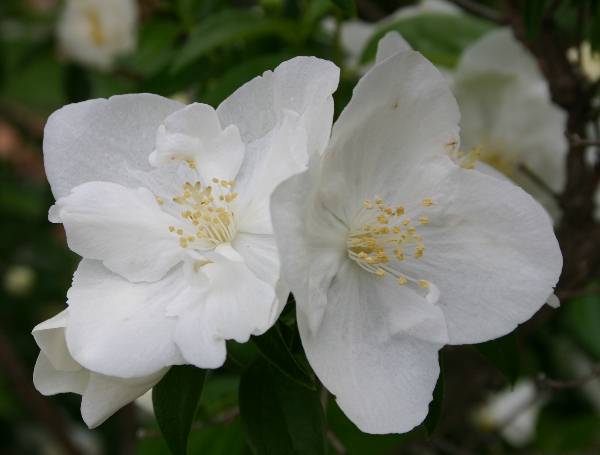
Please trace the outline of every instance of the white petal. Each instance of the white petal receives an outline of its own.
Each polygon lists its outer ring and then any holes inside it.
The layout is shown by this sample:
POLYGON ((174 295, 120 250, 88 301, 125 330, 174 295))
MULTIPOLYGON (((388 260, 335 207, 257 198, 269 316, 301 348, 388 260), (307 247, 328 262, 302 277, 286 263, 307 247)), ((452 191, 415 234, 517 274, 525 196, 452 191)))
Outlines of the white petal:
POLYGON ((405 51, 388 58, 370 70, 358 83, 353 92, 353 97, 336 122, 324 166, 325 193, 340 194, 353 205, 349 207, 329 207, 342 219, 353 214, 366 197, 372 197, 395 180, 421 158, 455 149, 458 145, 458 133, 459 111, 455 100, 444 78, 434 66, 419 54, 413 51, 405 51))
POLYGON ((251 335, 258 335, 269 329, 270 318, 275 300, 275 293, 273 287, 256 277, 244 263, 224 261, 220 261, 203 266, 203 271, 208 277, 210 284, 207 292, 204 297, 204 305, 206 305, 206 316, 215 330, 215 336, 221 339, 233 339, 239 342, 246 342, 251 335))
POLYGON ((68 319, 68 310, 64 310, 52 318, 39 324, 33 329, 32 334, 37 344, 40 348, 45 357, 57 370, 68 371, 79 371, 81 367, 71 356, 66 345, 64 332, 68 319))
POLYGON ((290 290, 288 286, 280 280, 280 263, 274 235, 261 235, 242 233, 238 233, 233 244, 235 248, 244 259, 247 266, 254 275, 261 280, 274 287, 277 296, 276 303, 273 307, 270 318, 269 326, 276 320, 286 304, 290 290))
POLYGON ((441 294, 438 302, 446 317, 451 344, 477 343, 507 334, 519 324, 529 319, 546 301, 557 281, 562 267, 562 256, 548 216, 540 205, 516 185, 475 171, 465 170, 455 165, 446 157, 438 157, 426 161, 412 172, 398 189, 398 194, 418 200, 431 196, 435 205, 426 210, 431 223, 419 230, 426 248, 423 258, 410 262, 413 273, 436 284, 441 294))
POLYGON ((311 327, 317 327, 320 323, 327 300, 325 292, 346 256, 346 241, 347 231, 344 225, 320 204, 315 203, 315 193, 318 188, 318 175, 315 175, 315 168, 289 179, 281 184, 274 192, 271 199, 271 209, 275 236, 281 261, 281 271, 284 281, 291 289, 297 301, 310 302, 310 309, 307 313, 311 327), (313 259, 314 254, 318 254, 318 260, 313 259))
POLYGON ((248 153, 236 182, 236 189, 239 193, 238 205, 240 209, 239 231, 248 233, 261 234, 270 234, 272 230, 269 209, 269 201, 271 193, 279 183, 293 175, 305 170, 308 164, 307 141, 306 132, 301 123, 301 118, 292 111, 285 111, 279 123, 263 138, 253 143, 248 149, 248 153))
POLYGON ((379 287, 373 287, 370 281, 376 279, 347 261, 330 286, 324 319, 316 333, 309 329, 303 313, 303 304, 298 305, 298 319, 303 345, 311 365, 321 381, 336 398, 341 409, 362 431, 379 434, 406 432, 422 422, 426 415, 439 372, 437 352, 442 345, 420 340, 402 331, 396 332, 395 322, 399 322, 403 312, 404 300, 389 301, 387 296, 382 299, 384 292, 373 294, 379 287))
MULTIPOLYGON (((76 370, 64 370, 58 369, 52 364, 44 353, 40 352, 34 367, 33 378, 33 382, 36 389, 45 396, 71 392, 82 395, 88 383, 90 372, 80 367, 76 370)), ((64 329, 63 331, 63 340, 64 338, 64 329)))
POLYGON ((166 316, 167 304, 185 297, 184 292, 188 287, 180 270, 175 270, 156 283, 131 283, 112 273, 95 261, 83 260, 76 271, 72 286, 68 293, 69 315, 69 324, 66 330, 67 343, 72 356, 84 367, 105 375, 127 378, 151 375, 167 366, 184 363, 178 349, 172 341, 175 319, 166 316))
POLYGON ((410 45, 397 31, 391 31, 386 33, 384 37, 379 40, 377 47, 376 60, 375 59, 376 65, 397 53, 412 49, 410 45))
POLYGON ((212 178, 231 180, 236 176, 244 156, 244 147, 237 127, 233 125, 222 128, 216 112, 210 105, 194 103, 170 115, 159 128, 157 134, 156 149, 150 156, 150 163, 155 166, 166 163, 173 159, 192 160, 196 163, 198 171, 203 178, 204 182, 210 182, 212 178))
POLYGON ((44 160, 46 173, 55 197, 59 198, 68 194, 73 187, 88 181, 109 181, 127 185, 132 182, 127 168, 145 170, 150 169, 148 157, 154 146, 156 131, 166 116, 180 108, 180 103, 159 96, 147 94, 113 96, 109 99, 99 99, 68 105, 53 113, 48 120, 44 133, 44 160))
POLYGON ((160 381, 160 380, 169 369, 164 369, 150 376, 125 380, 92 373, 85 391, 84 391, 81 404, 81 412, 83 420, 90 428, 94 428, 100 425, 109 417, 122 407, 140 397, 160 381))
POLYGON ((474 44, 466 49, 462 55, 456 71, 456 78, 469 77, 474 74, 487 72, 515 76, 530 85, 530 90, 548 97, 548 89, 547 84, 539 69, 537 63, 533 57, 514 36, 512 30, 508 28, 501 28, 488 33, 474 44))
POLYGON ((144 188, 131 189, 117 184, 106 182, 89 182, 74 188, 71 194, 58 200, 51 210, 50 217, 52 221, 63 223, 66 231, 68 244, 71 249, 85 258, 101 260, 106 267, 132 281, 154 281, 160 279, 176 264, 181 260, 184 252, 178 242, 178 237, 169 231, 169 226, 179 224, 176 219, 162 210, 151 192, 144 188))
POLYGON ((285 110, 293 111, 302 117, 308 138, 309 153, 318 153, 323 150, 329 138, 333 114, 333 100, 331 95, 337 86, 339 78, 339 69, 330 62, 312 57, 298 57, 280 64, 273 72, 269 71, 245 84, 237 90, 218 107, 217 111, 223 125, 235 124, 239 129, 244 143, 248 144, 264 136, 276 125, 285 110))

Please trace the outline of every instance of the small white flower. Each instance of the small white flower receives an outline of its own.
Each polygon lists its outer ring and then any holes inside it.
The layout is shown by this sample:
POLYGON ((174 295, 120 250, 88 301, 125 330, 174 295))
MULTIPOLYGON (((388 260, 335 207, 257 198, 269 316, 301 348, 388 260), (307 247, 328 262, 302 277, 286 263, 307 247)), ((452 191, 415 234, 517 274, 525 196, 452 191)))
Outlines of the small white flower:
POLYGON ((140 379, 157 374, 170 365, 192 364, 202 368, 218 368, 225 360, 225 340, 247 341, 250 336, 263 333, 276 320, 287 298, 288 290, 280 281, 279 262, 270 219, 269 200, 271 192, 282 180, 305 169, 309 154, 318 153, 326 146, 333 116, 332 93, 337 85, 339 72, 335 65, 315 58, 298 57, 246 83, 216 109, 199 103, 186 106, 165 98, 147 94, 119 96, 69 105, 52 114, 45 129, 44 154, 47 176, 57 201, 50 211, 50 220, 64 224, 70 249, 83 256, 68 294, 69 316, 64 331, 69 354, 86 369, 105 376, 140 379))
POLYGON ((547 213, 528 194, 510 182, 458 166, 446 155, 458 149, 459 109, 444 77, 421 55, 409 49, 390 56, 390 35, 380 43, 377 64, 357 84, 352 99, 334 126, 329 146, 321 157, 314 156, 307 171, 282 183, 272 195, 272 215, 285 278, 296 298, 299 329, 307 357, 318 377, 337 399, 339 406, 361 430, 372 433, 396 433, 410 430, 424 419, 439 372, 437 352, 445 344, 477 343, 507 334, 538 311, 552 292, 562 267, 561 254, 547 213))
MULTIPOLYGON (((565 178, 565 160, 568 146, 565 134, 567 117, 564 111, 552 103, 548 86, 533 57, 514 37, 509 29, 499 29, 488 34, 467 49, 464 53, 455 72, 453 91, 458 101, 461 113, 461 142, 464 152, 476 151, 479 159, 515 182, 537 199, 552 215, 557 215, 558 207, 550 194, 530 174, 538 176, 547 187, 558 193, 563 189, 565 178)), ((486 166, 478 166, 479 170, 486 172, 486 166)))
POLYGON ((149 376, 130 379, 123 379, 104 375, 92 372, 81 366, 70 354, 66 344, 65 331, 69 316, 67 309, 52 318, 36 326, 32 333, 41 351, 35 364, 33 376, 34 385, 41 394, 48 395, 70 392, 82 395, 81 412, 84 421, 91 428, 98 426, 121 407, 141 396, 161 379, 168 369, 165 368, 149 376))
POLYGON ((135 0, 67 0, 58 25, 58 36, 62 49, 72 58, 84 64, 104 69, 110 68, 116 57, 129 53, 135 49, 137 37, 137 4, 135 0))
MULTIPOLYGON (((349 67, 358 67, 360 63, 360 59, 367 45, 376 32, 389 26, 400 20, 431 13, 453 15, 458 15, 462 11, 457 6, 447 1, 441 0, 420 0, 415 5, 407 6, 401 8, 377 22, 367 22, 360 19, 352 19, 341 23, 340 38, 342 48, 346 55, 346 62, 349 67)), ((329 31, 334 32, 336 25, 334 19, 326 19, 323 23, 324 28, 329 31)), ((360 66, 359 70, 363 73, 369 68, 365 66, 360 66)))
POLYGON ((473 417, 474 423, 482 429, 487 430, 499 431, 503 438, 512 445, 518 447, 524 446, 532 440, 534 436, 538 417, 545 400, 539 395, 533 382, 524 378, 513 387, 502 391, 489 397, 485 404, 476 411, 473 417))

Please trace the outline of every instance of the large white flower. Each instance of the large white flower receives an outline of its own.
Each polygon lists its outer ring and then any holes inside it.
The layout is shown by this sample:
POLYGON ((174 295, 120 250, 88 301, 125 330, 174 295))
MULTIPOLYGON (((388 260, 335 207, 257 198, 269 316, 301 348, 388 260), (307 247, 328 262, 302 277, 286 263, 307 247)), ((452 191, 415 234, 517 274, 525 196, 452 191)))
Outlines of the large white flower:
POLYGON ((517 183, 542 203, 552 215, 556 215, 558 211, 556 203, 545 187, 549 188, 558 193, 562 190, 565 178, 565 159, 568 148, 566 136, 566 113, 552 103, 547 83, 538 68, 536 61, 514 37, 511 30, 499 29, 488 34, 465 51, 455 72, 453 89, 461 110, 461 142, 464 151, 477 150, 480 159, 517 183), (533 175, 542 180, 542 185, 533 175))
POLYGON ((62 49, 72 58, 82 63, 105 69, 109 69, 115 58, 121 55, 131 52, 135 49, 137 38, 137 4, 135 0, 67 0, 58 25, 58 36, 62 49))
POLYGON ((510 182, 457 166, 447 155, 458 149, 459 109, 444 77, 421 54, 408 50, 391 55, 395 37, 389 34, 380 44, 377 64, 358 82, 352 98, 334 126, 329 146, 321 157, 314 157, 307 171, 283 182, 272 195, 272 215, 284 276, 296 298, 299 329, 308 359, 323 384, 336 396, 339 406, 361 430, 372 433, 406 432, 424 420, 439 371, 437 352, 445 344, 479 343, 506 334, 533 315, 552 293, 562 267, 562 257, 547 213, 528 194, 510 182))
MULTIPOLYGON (((318 153, 326 146, 332 122, 333 106, 331 95, 338 82, 338 69, 333 64, 316 58, 300 57, 291 60, 244 85, 216 109, 202 103, 185 106, 165 98, 147 94, 118 96, 69 105, 52 114, 45 129, 44 152, 47 175, 57 201, 50 211, 50 220, 64 223, 69 247, 83 257, 68 293, 69 316, 63 327, 68 351, 78 365, 100 375, 136 380, 157 374, 170 365, 188 363, 203 368, 216 368, 225 361, 225 340, 247 341, 251 334, 260 335, 277 319, 289 292, 280 282, 279 262, 270 219, 269 198, 272 190, 284 179, 306 168, 309 154, 318 153)), ((36 383, 42 391, 46 377, 40 374, 36 383)))

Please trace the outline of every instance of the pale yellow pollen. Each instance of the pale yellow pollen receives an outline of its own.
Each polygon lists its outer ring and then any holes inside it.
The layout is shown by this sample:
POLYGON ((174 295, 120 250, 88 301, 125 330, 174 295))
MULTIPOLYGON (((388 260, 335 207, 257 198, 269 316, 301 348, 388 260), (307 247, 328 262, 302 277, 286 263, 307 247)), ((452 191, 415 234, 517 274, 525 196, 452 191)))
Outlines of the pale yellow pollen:
POLYGON ((172 198, 173 202, 184 207, 180 214, 182 219, 188 227, 193 227, 194 231, 190 233, 185 232, 185 226, 180 227, 168 226, 169 232, 174 232, 179 238, 179 243, 182 249, 194 244, 199 245, 203 248, 207 247, 206 243, 199 244, 195 242, 202 241, 207 242, 213 247, 221 243, 229 242, 233 238, 235 227, 235 218, 230 204, 238 197, 238 193, 232 191, 235 182, 213 178, 217 194, 214 194, 213 186, 203 186, 201 182, 185 182, 182 186, 182 193, 172 198))
POLYGON ((165 202, 163 198, 156 196, 155 198, 156 202, 160 205, 164 205, 164 201, 165 202))
MULTIPOLYGON (((411 219, 405 216, 405 210, 403 206, 388 206, 381 197, 377 196, 373 200, 367 199, 363 201, 362 207, 356 217, 357 223, 350 231, 347 241, 347 246, 349 257, 365 270, 379 277, 383 277, 389 274, 396 278, 399 285, 410 283, 417 287, 426 289, 430 286, 427 280, 410 277, 410 265, 412 260, 423 258, 426 250, 422 235, 417 231, 417 226, 427 226, 430 222, 429 217, 424 215, 418 217, 418 225, 413 225, 411 219), (405 268, 409 273, 405 273, 405 268)), ((425 198, 419 202, 424 207, 431 207, 434 203, 431 198, 425 198)), ((418 207, 410 211, 416 210, 418 215, 418 207)))

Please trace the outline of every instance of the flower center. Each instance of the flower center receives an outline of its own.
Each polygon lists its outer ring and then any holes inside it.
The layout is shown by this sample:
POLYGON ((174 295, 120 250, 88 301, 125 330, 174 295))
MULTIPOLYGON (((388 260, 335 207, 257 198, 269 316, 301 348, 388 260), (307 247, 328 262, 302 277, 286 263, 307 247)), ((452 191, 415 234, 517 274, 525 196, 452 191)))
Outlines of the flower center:
MULTIPOLYGON (((403 206, 394 207, 386 205, 382 198, 377 197, 373 200, 365 200, 361 209, 354 218, 347 240, 347 249, 349 257, 365 270, 379 277, 384 277, 388 275, 394 277, 399 285, 412 285, 425 290, 432 290, 432 284, 427 280, 411 276, 406 270, 410 268, 409 264, 411 260, 417 260, 422 258, 426 248, 422 236, 418 233, 416 225, 423 226, 428 225, 430 221, 427 216, 419 216, 415 222, 409 218, 403 206)), ((420 206, 426 209, 435 204, 431 198, 426 198, 421 201, 420 206)), ((414 208, 411 212, 418 211, 414 208)))
POLYGON ((508 151, 502 147, 487 146, 479 146, 474 148, 467 153, 458 151, 450 155, 461 167, 468 169, 473 169, 478 160, 483 162, 491 166, 508 177, 512 177, 516 172, 518 165, 518 158, 516 154, 508 151))
POLYGON ((169 231, 177 235, 181 248, 193 247, 199 249, 211 249, 222 243, 230 242, 234 237, 236 230, 236 220, 232 205, 238 194, 233 190, 235 182, 212 178, 213 185, 203 186, 200 181, 184 183, 181 194, 172 198, 173 202, 182 208, 180 215, 188 228, 169 226, 169 231))

